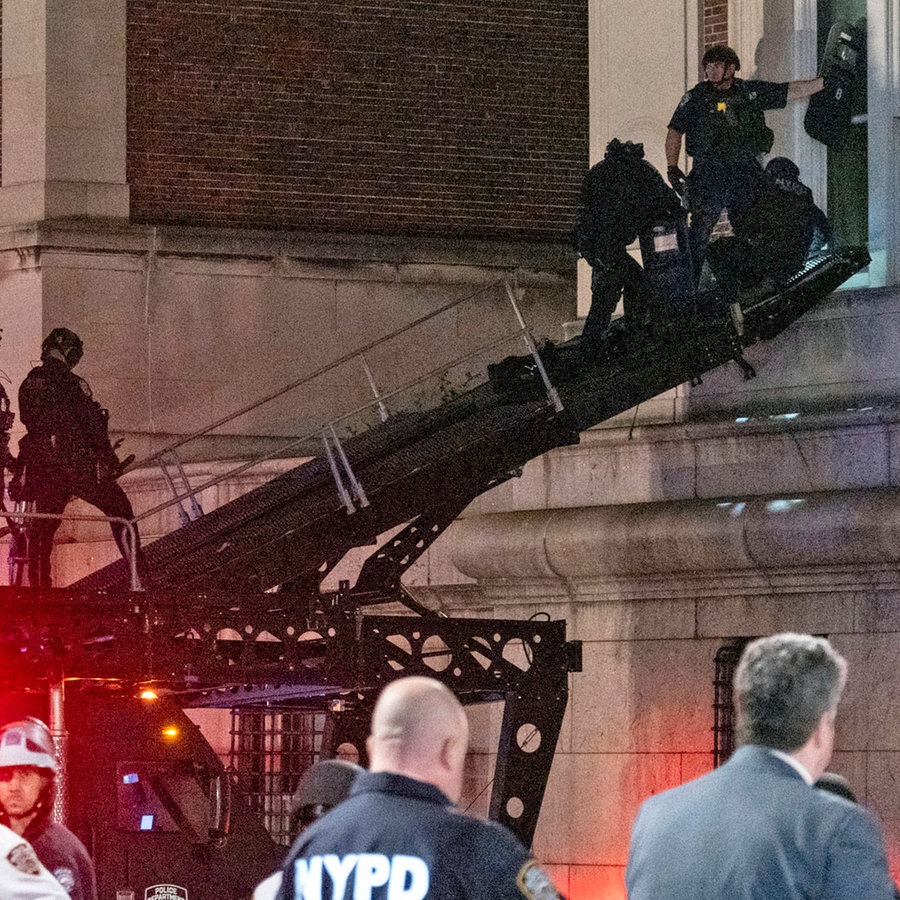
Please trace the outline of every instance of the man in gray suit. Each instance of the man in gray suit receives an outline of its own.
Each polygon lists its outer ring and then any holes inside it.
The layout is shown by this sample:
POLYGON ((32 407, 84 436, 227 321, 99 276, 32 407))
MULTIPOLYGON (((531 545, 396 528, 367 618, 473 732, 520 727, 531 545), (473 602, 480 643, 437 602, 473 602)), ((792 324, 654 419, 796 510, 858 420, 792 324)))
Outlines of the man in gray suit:
POLYGON ((863 808, 812 786, 825 770, 832 754, 836 708, 846 679, 847 664, 825 639, 786 633, 756 640, 747 646, 736 671, 734 687, 739 748, 725 765, 693 781, 646 800, 634 824, 626 876, 629 900, 791 900, 795 898, 844 898, 848 900, 892 900, 894 892, 879 826, 863 808))

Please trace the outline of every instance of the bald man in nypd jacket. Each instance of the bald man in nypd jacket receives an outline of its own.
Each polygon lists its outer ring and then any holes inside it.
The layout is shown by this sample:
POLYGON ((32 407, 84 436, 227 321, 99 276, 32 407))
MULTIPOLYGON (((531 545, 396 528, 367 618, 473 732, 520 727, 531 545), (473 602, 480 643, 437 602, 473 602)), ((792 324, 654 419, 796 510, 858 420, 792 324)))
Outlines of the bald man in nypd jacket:
POLYGON ((739 749, 723 766, 697 779, 646 800, 634 823, 626 875, 629 900, 889 900, 895 897, 879 826, 870 814, 860 806, 812 786, 825 770, 832 754, 836 708, 846 677, 846 663, 826 640, 805 635, 779 634, 752 642, 744 652, 734 678, 739 749))

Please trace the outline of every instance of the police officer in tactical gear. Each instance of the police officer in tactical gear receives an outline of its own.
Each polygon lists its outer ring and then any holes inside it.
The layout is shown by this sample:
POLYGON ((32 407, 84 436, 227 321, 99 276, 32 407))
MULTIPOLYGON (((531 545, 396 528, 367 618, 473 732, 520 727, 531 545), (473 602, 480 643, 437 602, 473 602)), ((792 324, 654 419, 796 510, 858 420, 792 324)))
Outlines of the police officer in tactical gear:
POLYGON ((582 331, 581 346, 586 361, 592 360, 601 344, 620 296, 624 293, 625 317, 629 325, 638 326, 646 320, 651 292, 649 282, 641 265, 628 253, 627 248, 645 228, 662 218, 681 214, 679 197, 665 183, 659 172, 644 159, 643 144, 613 139, 607 146, 603 160, 593 166, 583 180, 581 191, 581 213, 573 234, 576 251, 592 266, 592 303, 582 331))
POLYGON ((531 858, 528 852, 505 827, 466 815, 455 808, 462 791, 464 761, 468 743, 468 726, 463 707, 447 687, 432 679, 418 676, 394 680, 380 695, 373 714, 371 734, 367 742, 371 769, 356 777, 349 798, 304 831, 289 853, 277 900, 336 900, 348 897, 365 900, 558 900, 559 896, 543 869, 531 858))
POLYGON ((710 236, 723 211, 727 208, 730 218, 740 214, 752 200, 756 182, 762 169, 761 159, 772 147, 774 134, 765 124, 764 110, 783 108, 788 101, 810 96, 823 88, 822 78, 782 83, 736 78, 741 62, 732 48, 716 44, 705 51, 702 62, 705 78, 683 96, 669 123, 665 146, 668 178, 674 189, 684 194, 691 215, 690 240, 695 279, 698 283, 710 236), (683 136, 686 143, 686 153, 694 159, 690 175, 685 177, 679 163, 683 136))
MULTIPOLYGON (((54 328, 41 345, 41 364, 29 372, 19 389, 19 415, 28 432, 20 441, 17 479, 10 489, 14 499, 35 500, 35 512, 59 514, 74 496, 98 508, 104 515, 133 519, 132 506, 122 488, 116 482, 122 468, 108 435, 108 413, 93 399, 88 382, 71 372, 83 356, 83 345, 78 335, 66 328, 54 328)), ((50 560, 54 537, 61 520, 36 518, 29 527, 28 581, 32 587, 48 587, 52 585, 50 560)), ((129 560, 131 551, 125 526, 111 522, 112 532, 122 555, 129 560)), ((135 549, 140 563, 139 543, 135 549)))
POLYGON ((6 724, 0 731, 0 822, 28 841, 42 864, 52 874, 73 900, 97 900, 93 866, 84 845, 71 831, 51 819, 57 761, 51 736, 45 724, 36 718, 29 717, 6 724))
POLYGON ((824 214, 814 203, 811 190, 799 180, 799 168, 787 157, 777 157, 772 159, 759 177, 750 207, 732 218, 733 236, 720 238, 709 245, 707 256, 710 267, 728 302, 736 302, 740 292, 758 285, 767 278, 774 280, 773 287, 797 272, 811 253, 816 252, 833 239, 831 226, 824 214))
MULTIPOLYGON (((325 759, 314 763, 301 777, 291 802, 290 815, 290 828, 295 838, 304 830, 348 797, 356 776, 364 770, 357 764, 339 759, 325 759)), ((279 871, 260 883, 254 891, 253 900, 274 900, 281 884, 283 874, 279 871)))

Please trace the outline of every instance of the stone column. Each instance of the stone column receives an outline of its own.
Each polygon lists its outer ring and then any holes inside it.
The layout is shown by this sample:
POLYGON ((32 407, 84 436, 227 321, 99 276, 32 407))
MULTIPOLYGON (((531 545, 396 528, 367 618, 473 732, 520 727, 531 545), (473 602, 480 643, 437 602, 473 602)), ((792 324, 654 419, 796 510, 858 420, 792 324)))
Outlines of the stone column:
POLYGON ((0 225, 18 225, 65 217, 128 217, 128 189, 125 176, 126 137, 126 0, 4 0, 2 7, 3 38, 2 69, 2 187, 0 191, 0 225))

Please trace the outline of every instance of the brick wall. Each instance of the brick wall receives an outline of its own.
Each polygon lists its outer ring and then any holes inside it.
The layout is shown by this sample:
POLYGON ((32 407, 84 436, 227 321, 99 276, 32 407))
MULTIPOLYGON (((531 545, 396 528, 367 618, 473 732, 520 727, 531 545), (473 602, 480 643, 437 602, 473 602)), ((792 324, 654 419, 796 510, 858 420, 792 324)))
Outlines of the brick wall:
POLYGON ((716 44, 728 44, 728 0, 704 0, 703 7, 702 33, 700 37, 701 46, 706 47, 716 44))
POLYGON ((532 239, 567 239, 575 212, 578 185, 588 158, 587 4, 582 0, 329 0, 128 0, 128 176, 133 220, 156 223, 532 239))

